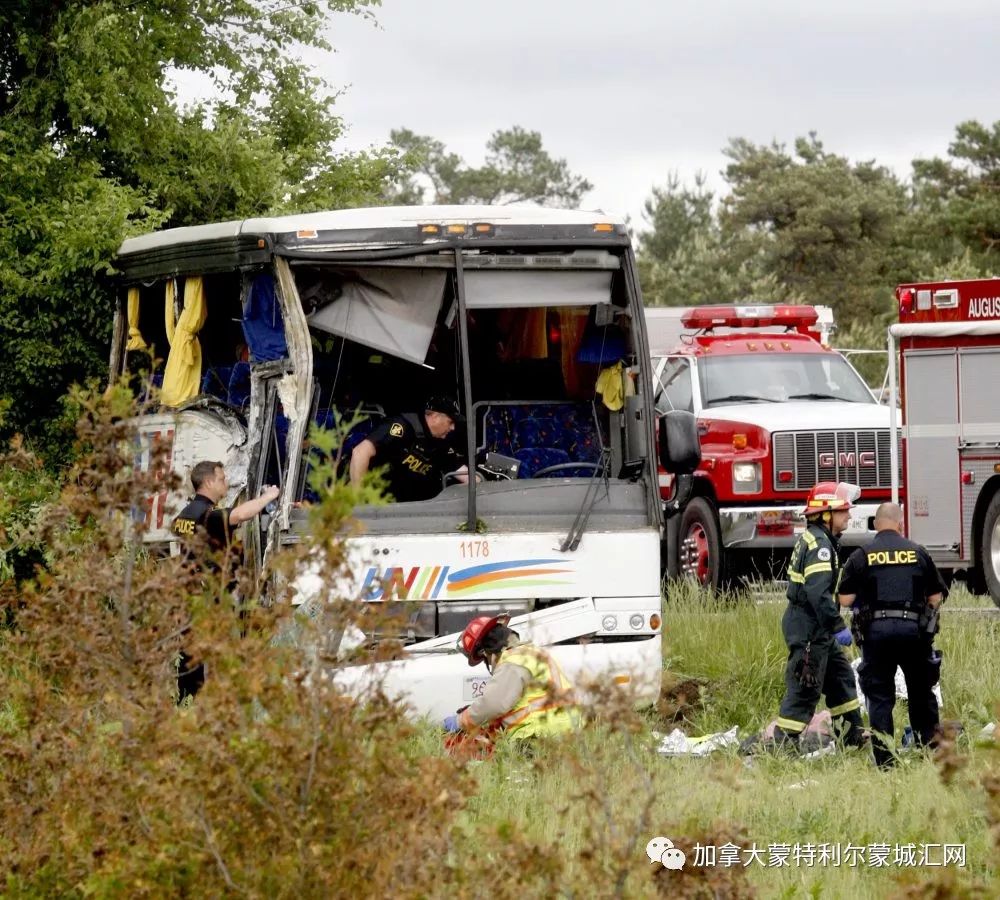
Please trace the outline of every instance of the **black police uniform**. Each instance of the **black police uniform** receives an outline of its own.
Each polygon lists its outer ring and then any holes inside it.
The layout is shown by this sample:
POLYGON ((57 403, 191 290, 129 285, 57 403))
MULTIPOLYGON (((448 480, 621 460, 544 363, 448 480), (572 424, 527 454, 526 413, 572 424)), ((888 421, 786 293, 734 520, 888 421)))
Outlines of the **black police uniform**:
POLYGON ((195 559, 193 544, 191 540, 197 533, 206 541, 213 556, 202 562, 215 571, 219 566, 218 554, 230 547, 232 539, 232 529, 229 522, 229 509, 219 508, 208 497, 197 493, 172 522, 172 531, 181 538, 183 550, 189 559, 195 559))
MULTIPOLYGON (((202 494, 196 494, 173 521, 171 530, 181 538, 182 551, 189 561, 215 572, 220 571, 221 565, 220 555, 231 548, 233 534, 229 519, 230 510, 216 507, 214 502, 202 494), (204 544, 199 548, 195 539, 196 535, 206 542, 210 552, 208 557, 202 556, 197 550, 205 551, 204 544)), ((203 663, 192 665, 193 659, 182 650, 179 659, 177 682, 178 688, 178 702, 196 694, 204 684, 205 672, 203 663)))
POLYGON ((796 737, 803 732, 814 714, 821 695, 825 696, 830 713, 835 718, 843 718, 848 727, 844 737, 847 744, 862 744, 862 726, 853 672, 845 655, 834 639, 835 634, 847 627, 840 615, 835 596, 839 570, 838 541, 822 523, 813 520, 798 539, 793 549, 788 569, 788 605, 782 620, 782 630, 789 652, 785 673, 786 692, 781 703, 776 732, 776 737, 796 737))
MULTIPOLYGON (((893 709, 895 702, 895 674, 898 667, 902 669, 906 683, 910 721, 918 743, 930 742, 939 722, 938 706, 933 693, 939 671, 939 662, 932 657, 933 633, 927 633, 930 612, 926 598, 938 593, 947 596, 947 589, 936 567, 924 548, 890 529, 879 532, 869 546, 857 550, 845 564, 839 590, 843 594, 854 594, 855 631, 864 654, 859 671, 860 683, 868 702, 870 725, 875 732, 893 735, 893 709)), ((892 765, 893 755, 876 735, 873 747, 876 762, 881 766, 892 765)))
POLYGON ((424 500, 436 496, 442 489, 444 475, 461 467, 465 461, 444 438, 436 438, 427 430, 423 415, 403 414, 388 418, 375 428, 367 438, 376 446, 375 465, 386 466, 389 493, 399 502, 424 500))

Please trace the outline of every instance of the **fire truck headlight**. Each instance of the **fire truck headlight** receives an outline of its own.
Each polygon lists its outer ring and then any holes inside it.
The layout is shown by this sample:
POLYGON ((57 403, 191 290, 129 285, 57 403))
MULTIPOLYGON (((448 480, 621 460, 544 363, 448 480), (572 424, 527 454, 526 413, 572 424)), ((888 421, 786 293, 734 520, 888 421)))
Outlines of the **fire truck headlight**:
POLYGON ((761 491, 761 467, 759 462, 734 463, 732 472, 733 488, 734 493, 756 493, 761 491))

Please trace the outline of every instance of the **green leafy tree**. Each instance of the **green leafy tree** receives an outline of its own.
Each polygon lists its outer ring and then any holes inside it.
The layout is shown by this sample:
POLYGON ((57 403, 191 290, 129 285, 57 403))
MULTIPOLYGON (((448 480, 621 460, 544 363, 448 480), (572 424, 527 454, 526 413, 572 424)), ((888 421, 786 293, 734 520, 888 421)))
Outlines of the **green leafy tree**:
POLYGON ((988 126, 975 121, 965 121, 957 126, 955 139, 949 147, 948 158, 915 159, 913 163, 914 194, 917 212, 914 241, 924 252, 928 261, 920 275, 931 277, 935 270, 958 271, 962 277, 1000 273, 1000 120, 988 126))
POLYGON ((730 234, 738 262, 758 258, 763 271, 777 278, 788 298, 832 306, 844 324, 856 317, 870 318, 889 308, 894 280, 911 265, 911 255, 905 244, 908 201, 906 189, 889 170, 870 161, 855 163, 826 151, 814 134, 797 140, 792 154, 782 145, 758 146, 742 139, 732 140, 725 153, 731 160, 724 173, 732 191, 723 199, 720 216, 723 233, 730 234))
POLYGON ((411 173, 386 193, 386 201, 403 204, 428 202, 444 204, 474 203, 501 204, 532 202, 551 206, 571 208, 579 205, 584 195, 592 189, 591 182, 571 172, 565 159, 555 159, 543 147, 541 134, 515 126, 507 130, 498 130, 489 138, 485 163, 479 167, 470 167, 456 154, 447 151, 442 142, 430 137, 418 135, 408 129, 392 130, 390 140, 414 169, 411 173))
POLYGON ((60 400, 70 383, 104 373, 112 307, 111 291, 101 282, 123 237, 155 228, 277 212, 357 205, 377 199, 399 165, 397 151, 346 156, 335 149, 342 125, 333 112, 333 92, 301 63, 301 47, 326 48, 323 31, 331 13, 367 14, 379 0, 330 0, 302 3, 279 0, 158 0, 67 2, 63 0, 13 0, 0 6, 0 325, 5 352, 0 360, 0 403, 10 403, 4 432, 23 431, 49 448, 58 445, 60 400), (182 107, 172 86, 173 72, 192 72, 212 80, 216 99, 182 107))
POLYGON ((683 185, 676 174, 672 174, 664 187, 655 187, 644 208, 644 217, 651 229, 640 234, 638 262, 645 304, 650 305, 687 305, 734 302, 746 299, 764 301, 781 299, 784 294, 774 277, 761 270, 755 259, 738 260, 734 253, 730 236, 724 233, 718 220, 714 194, 706 188, 704 175, 699 172, 692 187, 683 185))

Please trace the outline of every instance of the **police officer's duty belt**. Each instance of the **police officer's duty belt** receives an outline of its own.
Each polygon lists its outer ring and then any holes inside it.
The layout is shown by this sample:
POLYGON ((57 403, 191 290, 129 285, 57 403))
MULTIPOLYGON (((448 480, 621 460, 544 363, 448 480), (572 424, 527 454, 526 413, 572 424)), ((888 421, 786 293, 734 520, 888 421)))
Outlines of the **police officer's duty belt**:
POLYGON ((895 618, 915 621, 919 619, 919 614, 914 612, 903 610, 895 610, 882 609, 872 611, 872 618, 876 619, 895 618))

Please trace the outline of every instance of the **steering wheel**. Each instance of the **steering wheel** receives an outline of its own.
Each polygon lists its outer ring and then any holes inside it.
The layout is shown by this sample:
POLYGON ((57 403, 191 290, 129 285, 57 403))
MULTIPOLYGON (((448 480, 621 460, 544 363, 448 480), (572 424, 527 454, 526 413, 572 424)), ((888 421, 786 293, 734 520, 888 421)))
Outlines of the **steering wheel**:
POLYGON ((544 467, 536 471, 532 474, 531 478, 539 478, 552 473, 574 469, 585 468, 590 469, 592 474, 600 471, 603 467, 600 462, 579 461, 577 462, 569 462, 552 465, 544 467))

